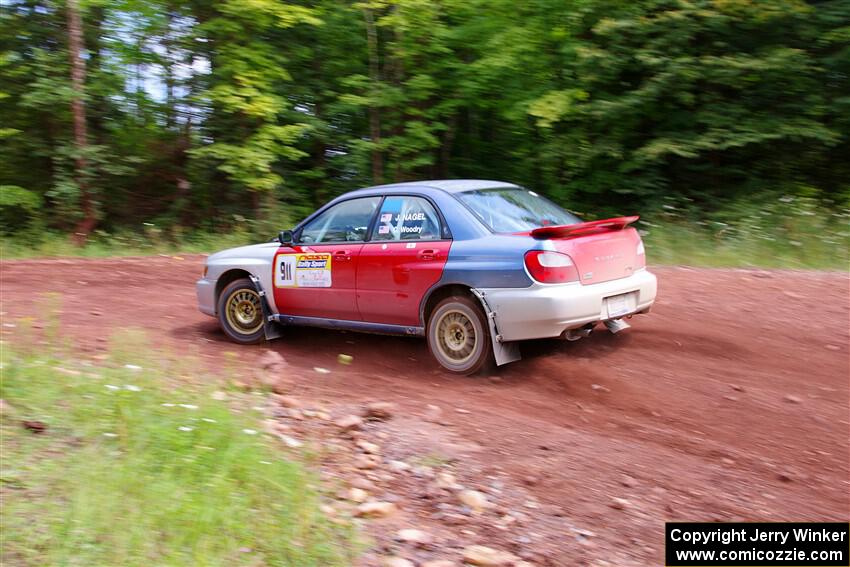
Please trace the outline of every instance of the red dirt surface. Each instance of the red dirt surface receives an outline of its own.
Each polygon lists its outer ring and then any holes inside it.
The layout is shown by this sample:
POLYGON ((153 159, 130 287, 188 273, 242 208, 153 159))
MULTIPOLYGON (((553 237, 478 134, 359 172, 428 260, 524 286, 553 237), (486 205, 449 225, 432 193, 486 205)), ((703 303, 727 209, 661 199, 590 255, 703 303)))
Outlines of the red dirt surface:
MULTIPOLYGON (((83 260, 58 259, 2 262, 2 321, 26 317, 41 321, 40 293, 60 292, 62 332, 88 352, 105 349, 103 339, 119 328, 141 327, 157 345, 209 358, 211 366, 223 361, 225 352, 236 352, 247 367, 269 347, 282 354, 299 375, 299 393, 337 402, 394 401, 403 417, 425 415, 429 404, 439 405, 454 439, 462 442, 462 458, 471 459, 482 473, 519 483, 565 526, 562 539, 548 540, 545 564, 562 565, 614 558, 613 564, 663 564, 663 521, 760 521, 847 520, 850 515, 850 312, 847 273, 657 268, 660 296, 651 314, 632 319, 633 329, 615 336, 602 330, 579 342, 540 341, 523 345, 523 360, 494 371, 493 377, 462 378, 445 374, 430 358, 423 340, 306 329, 286 329, 283 338, 264 346, 244 347, 229 343, 214 319, 197 312, 194 289, 204 258, 197 256, 83 260), (580 550, 566 525, 594 532, 595 550, 580 550), (337 363, 340 352, 354 357, 350 366, 337 363), (611 506, 613 497, 629 500, 622 510, 611 506), (330 374, 319 374, 314 367, 330 368, 330 374)), ((15 328, 3 327, 3 338, 14 340, 15 328)))

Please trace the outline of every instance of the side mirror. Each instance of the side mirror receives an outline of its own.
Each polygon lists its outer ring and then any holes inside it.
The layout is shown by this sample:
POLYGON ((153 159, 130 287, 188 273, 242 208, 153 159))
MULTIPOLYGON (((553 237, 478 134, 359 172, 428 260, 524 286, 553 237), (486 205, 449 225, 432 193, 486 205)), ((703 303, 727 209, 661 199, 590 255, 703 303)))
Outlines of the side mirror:
POLYGON ((286 246, 291 246, 293 241, 293 230, 281 230, 278 235, 278 239, 281 245, 286 246))

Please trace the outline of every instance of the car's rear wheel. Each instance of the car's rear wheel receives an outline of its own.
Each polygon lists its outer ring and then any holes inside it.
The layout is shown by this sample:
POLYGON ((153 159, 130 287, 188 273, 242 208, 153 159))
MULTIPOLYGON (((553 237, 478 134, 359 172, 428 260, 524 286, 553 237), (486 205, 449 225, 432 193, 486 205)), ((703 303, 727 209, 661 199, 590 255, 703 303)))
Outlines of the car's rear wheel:
POLYGON ((240 344, 252 344, 260 342, 264 336, 264 317, 261 300, 251 281, 247 278, 242 278, 233 281, 224 288, 219 296, 217 310, 219 321, 222 328, 229 338, 240 344))
POLYGON ((434 309, 429 319, 427 329, 427 339, 430 352, 443 368, 453 373, 467 375, 474 374, 488 365, 492 358, 489 328, 483 311, 474 299, 463 296, 451 296, 441 301, 434 309))

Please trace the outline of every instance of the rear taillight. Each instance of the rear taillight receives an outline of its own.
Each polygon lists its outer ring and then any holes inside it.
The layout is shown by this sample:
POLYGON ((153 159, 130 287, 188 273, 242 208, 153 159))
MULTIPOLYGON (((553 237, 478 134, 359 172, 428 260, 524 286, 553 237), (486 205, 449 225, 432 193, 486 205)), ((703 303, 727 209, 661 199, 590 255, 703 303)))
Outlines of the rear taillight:
POLYGON ((572 260, 568 255, 557 252, 549 251, 530 251, 525 254, 525 264, 531 276, 540 283, 559 283, 574 282, 579 280, 578 272, 572 260))
POLYGON ((646 262, 645 250, 643 241, 639 239, 636 250, 636 269, 645 268, 646 262))

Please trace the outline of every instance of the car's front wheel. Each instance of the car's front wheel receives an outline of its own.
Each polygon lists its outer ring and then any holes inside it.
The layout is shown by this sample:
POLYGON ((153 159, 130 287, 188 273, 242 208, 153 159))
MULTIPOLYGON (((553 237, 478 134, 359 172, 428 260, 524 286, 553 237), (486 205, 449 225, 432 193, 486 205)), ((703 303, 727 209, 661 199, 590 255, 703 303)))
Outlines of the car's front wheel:
POLYGON ((452 296, 441 301, 434 309, 429 319, 427 329, 427 339, 430 352, 443 368, 453 373, 467 375, 474 374, 489 364, 492 358, 489 327, 480 305, 471 298, 463 296, 452 296))
POLYGON ((218 300, 217 311, 220 325, 229 338, 238 343, 245 344, 252 344, 260 342, 264 336, 264 318, 261 299, 249 278, 241 278, 230 283, 222 291, 218 300))

